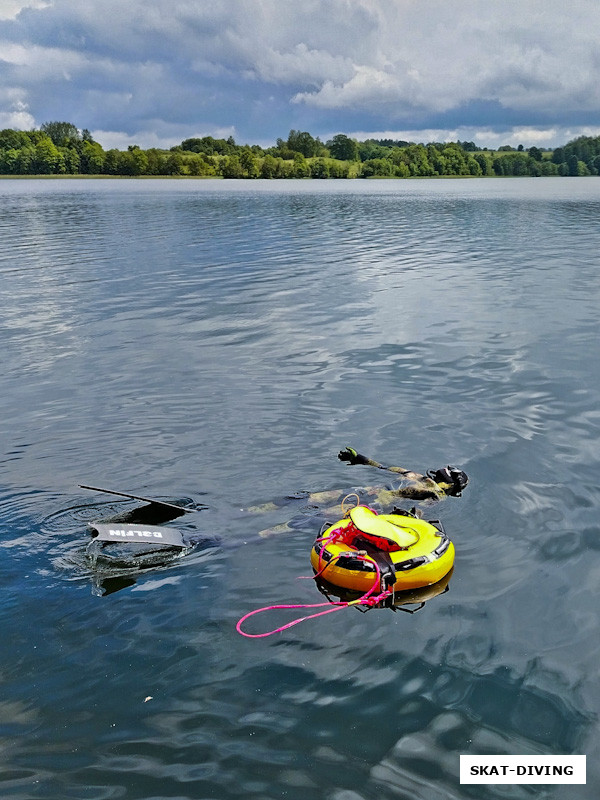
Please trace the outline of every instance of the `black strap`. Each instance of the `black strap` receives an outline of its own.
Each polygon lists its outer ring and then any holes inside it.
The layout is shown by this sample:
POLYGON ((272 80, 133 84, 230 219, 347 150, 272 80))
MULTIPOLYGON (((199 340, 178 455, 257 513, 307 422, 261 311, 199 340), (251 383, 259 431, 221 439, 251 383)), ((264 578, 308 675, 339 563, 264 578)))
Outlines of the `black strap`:
POLYGON ((389 552, 380 549, 376 547, 370 542, 361 538, 357 538, 354 542, 354 546, 366 552, 368 556, 376 562, 379 568, 381 584, 382 590, 392 588, 396 582, 396 571, 389 552))

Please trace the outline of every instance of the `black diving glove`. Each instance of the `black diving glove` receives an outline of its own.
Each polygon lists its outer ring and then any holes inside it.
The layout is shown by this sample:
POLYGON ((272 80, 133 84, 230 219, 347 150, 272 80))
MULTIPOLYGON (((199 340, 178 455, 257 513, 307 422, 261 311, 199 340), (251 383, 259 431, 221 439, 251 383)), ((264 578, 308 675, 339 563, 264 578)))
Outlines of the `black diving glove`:
POLYGON ((346 461, 350 465, 365 465, 369 463, 369 460, 364 456, 358 453, 353 448, 347 447, 338 453, 338 458, 342 461, 346 461))

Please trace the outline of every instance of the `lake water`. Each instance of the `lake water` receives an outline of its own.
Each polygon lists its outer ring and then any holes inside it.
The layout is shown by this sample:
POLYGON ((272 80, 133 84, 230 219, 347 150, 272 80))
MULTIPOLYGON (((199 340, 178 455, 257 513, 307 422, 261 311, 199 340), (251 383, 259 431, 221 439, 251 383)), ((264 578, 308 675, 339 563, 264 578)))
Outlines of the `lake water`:
MULTIPOLYGON (((554 178, 372 182, 62 181, 0 181, 2 416, 0 423, 0 796, 13 800, 134 799, 444 800, 507 798, 596 799, 600 782, 599 591, 600 358, 600 179, 554 178), (379 460, 421 470, 453 463, 468 471, 470 484, 463 495, 425 509, 425 516, 441 518, 458 551, 448 590, 414 614, 346 609, 262 640, 243 639, 234 628, 239 617, 260 605, 324 601, 310 579, 309 550, 316 531, 310 516, 286 534, 257 541, 258 530, 298 514, 302 500, 262 517, 243 509, 297 492, 383 483, 385 475, 337 461, 337 451, 348 444, 379 460), (125 503, 77 487, 81 483, 209 506, 185 518, 184 527, 206 536, 207 544, 180 561, 107 588, 85 567, 86 521, 125 503), (460 786, 459 754, 587 754, 587 785, 460 786)), ((275 621, 267 616, 251 624, 264 629, 275 621)))

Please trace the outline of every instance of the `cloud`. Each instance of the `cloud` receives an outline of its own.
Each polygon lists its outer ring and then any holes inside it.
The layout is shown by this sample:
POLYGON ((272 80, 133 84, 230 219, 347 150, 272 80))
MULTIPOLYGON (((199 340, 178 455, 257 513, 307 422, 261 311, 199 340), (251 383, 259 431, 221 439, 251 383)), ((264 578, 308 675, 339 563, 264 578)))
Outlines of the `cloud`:
MULTIPOLYGON (((342 81, 351 79, 355 69, 350 58, 340 55, 335 55, 322 50, 310 49, 304 42, 294 45, 287 53, 268 46, 257 55, 247 51, 247 61, 253 65, 245 72, 248 76, 274 83, 289 85, 306 84, 316 86, 322 85, 325 76, 342 81)), ((239 52, 250 49, 248 43, 240 43, 239 52)))
MULTIPOLYGON (((358 130, 349 132, 349 136, 361 142, 369 138, 420 143, 462 141, 474 142, 478 146, 492 150, 506 144, 516 148, 520 144, 527 148, 534 146, 551 149, 561 145, 579 136, 599 136, 599 128, 582 126, 578 127, 554 127, 542 128, 522 126, 503 126, 499 128, 470 126, 469 127, 411 129, 358 130)), ((330 133, 326 138, 330 138, 334 133, 330 133)))
MULTIPOLYGON (((291 98, 293 103, 306 103, 320 108, 337 109, 364 107, 375 107, 388 106, 399 103, 402 99, 406 100, 414 93, 409 81, 410 75, 404 76, 384 71, 368 66, 355 66, 352 77, 341 85, 336 85, 335 81, 329 79, 325 80, 319 90, 315 92, 304 92, 298 93, 291 98)), ((413 98, 412 105, 416 105, 413 98)))
POLYGON ((0 21, 0 67, 3 83, 18 92, 22 108, 0 95, 0 113, 7 119, 20 119, 26 125, 58 118, 126 140, 141 134, 150 142, 185 138, 188 131, 237 130, 244 141, 273 140, 293 127, 321 135, 328 131, 404 129, 409 131, 475 128, 482 131, 546 131, 600 127, 600 61, 594 22, 598 16, 597 0, 528 0, 457 0, 306 0, 302 4, 282 3, 278 0, 224 0, 200 3, 189 0, 63 0, 5 0, 0 21))
POLYGON ((29 130, 34 127, 34 118, 26 111, 0 111, 0 129, 29 130))
POLYGON ((27 105, 24 101, 24 94, 19 88, 13 87, 0 87, 0 129, 9 128, 19 130, 26 130, 31 129, 34 125, 34 118, 29 112, 27 105))
POLYGON ((560 107, 563 113, 596 110, 600 99, 599 64, 596 36, 589 32, 585 11, 597 13, 590 3, 584 2, 563 6, 555 3, 517 2, 488 3, 464 2, 452 4, 426 0, 420 3, 379 3, 380 21, 375 49, 364 62, 355 61, 352 75, 343 82, 328 76, 316 90, 298 93, 293 100, 322 108, 358 108, 371 113, 384 113, 391 118, 404 119, 421 113, 439 114, 477 100, 494 101, 509 109, 552 114, 560 107))
POLYGON ((210 136, 227 139, 232 135, 235 139, 236 133, 234 126, 223 128, 186 128, 165 126, 161 121, 157 121, 155 128, 148 130, 141 130, 134 133, 126 133, 122 131, 110 131, 99 129, 91 131, 93 139, 101 144, 105 150, 111 149, 126 150, 129 146, 138 145, 145 149, 152 148, 167 149, 181 143, 183 139, 198 137, 210 136))
POLYGON ((24 8, 42 8, 50 4, 48 0, 2 0, 0 3, 0 20, 5 19, 15 19, 24 8))

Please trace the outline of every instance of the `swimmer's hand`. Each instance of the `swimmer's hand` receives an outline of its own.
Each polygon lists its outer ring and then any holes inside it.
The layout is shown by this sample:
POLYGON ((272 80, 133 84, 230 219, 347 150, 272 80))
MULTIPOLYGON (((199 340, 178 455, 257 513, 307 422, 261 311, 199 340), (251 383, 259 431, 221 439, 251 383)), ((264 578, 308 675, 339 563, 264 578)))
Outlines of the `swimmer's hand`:
POLYGON ((338 453, 338 458, 342 461, 346 461, 350 465, 365 464, 369 464, 368 459, 364 456, 358 453, 352 447, 347 447, 338 453))

